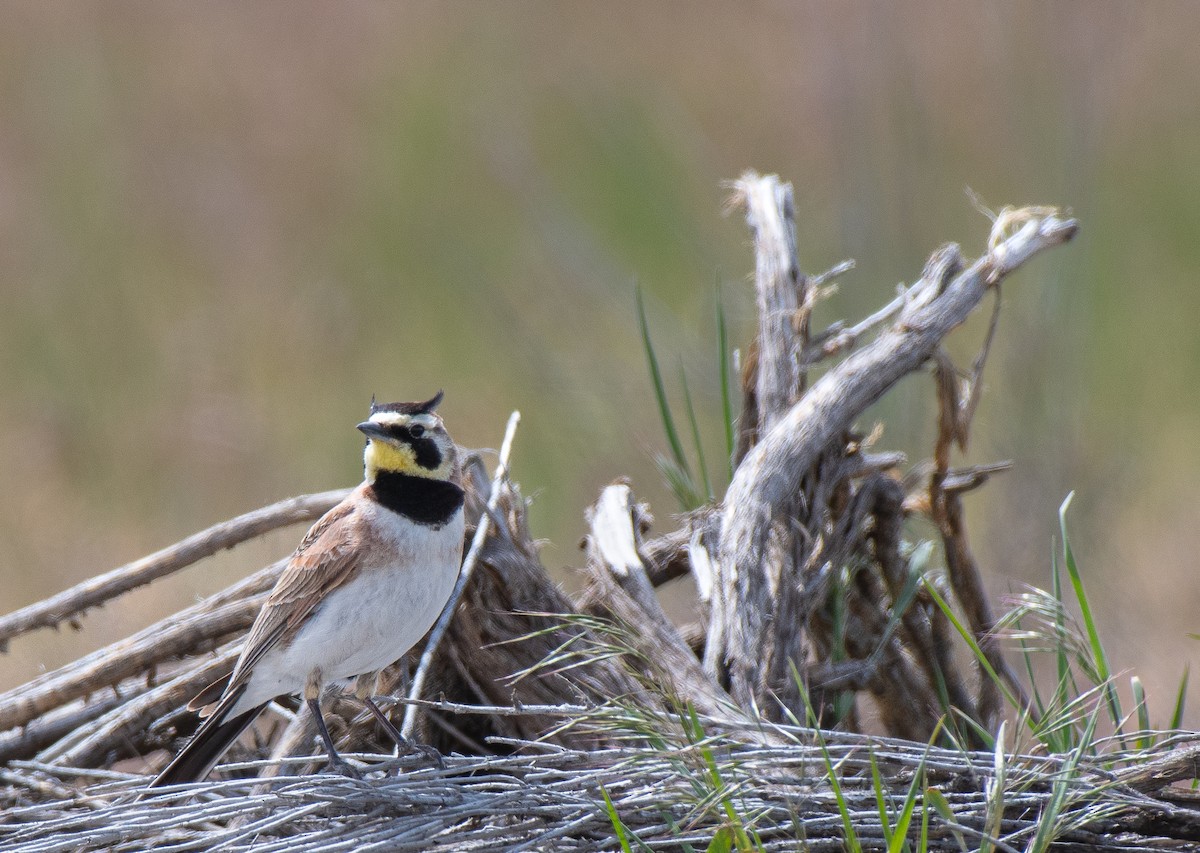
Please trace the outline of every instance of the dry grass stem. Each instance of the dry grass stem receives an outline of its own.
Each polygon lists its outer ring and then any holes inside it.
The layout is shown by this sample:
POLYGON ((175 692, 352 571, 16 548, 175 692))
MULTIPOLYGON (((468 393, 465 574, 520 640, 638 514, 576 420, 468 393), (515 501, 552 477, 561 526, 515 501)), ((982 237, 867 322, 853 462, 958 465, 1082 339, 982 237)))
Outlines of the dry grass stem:
MULTIPOLYGON (((547 749, 533 742, 512 742, 515 753, 503 756, 449 756, 443 770, 409 759, 349 756, 371 764, 362 781, 328 774, 289 776, 266 784, 247 778, 164 788, 138 803, 141 778, 122 774, 89 775, 67 768, 28 762, 14 763, 0 778, 6 821, 0 827, 0 845, 13 853, 144 850, 156 845, 178 851, 225 850, 356 850, 370 845, 397 851, 455 851, 464 849, 598 851, 620 847, 603 801, 609 795, 626 832, 651 848, 705 847, 727 819, 717 804, 695 788, 695 781, 710 759, 701 745, 682 745, 669 752, 635 745, 599 750, 547 749), (88 783, 88 794, 79 795, 80 782, 88 783)), ((887 849, 871 779, 871 762, 881 769, 883 785, 895 802, 902 801, 914 771, 920 771, 926 788, 940 791, 954 818, 930 822, 929 850, 959 851, 954 829, 979 843, 993 756, 852 735, 828 735, 825 748, 838 766, 850 819, 865 849, 887 849)), ((844 830, 831 793, 822 782, 823 753, 809 730, 779 727, 787 746, 730 745, 715 759, 718 771, 765 850, 843 850, 844 830)), ((1098 803, 1094 777, 1085 774, 1068 784, 1079 813, 1074 827, 1058 838, 1063 850, 1197 850, 1194 829, 1181 823, 1184 810, 1128 789, 1110 794, 1107 808, 1098 803)), ((1014 755, 1007 758, 1008 814, 1001 825, 1009 849, 1032 836, 1053 792, 1043 781, 1062 767, 1062 760, 1014 755)), ((264 761, 239 766, 246 775, 263 767, 264 761)))

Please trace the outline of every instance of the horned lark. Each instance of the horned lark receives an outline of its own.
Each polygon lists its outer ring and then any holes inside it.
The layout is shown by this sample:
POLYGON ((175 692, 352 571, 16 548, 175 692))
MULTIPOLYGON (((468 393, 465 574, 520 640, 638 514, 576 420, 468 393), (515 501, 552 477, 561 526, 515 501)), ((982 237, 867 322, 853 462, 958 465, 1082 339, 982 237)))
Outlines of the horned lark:
POLYGON ((399 745, 404 739, 371 699, 378 672, 404 655, 429 630, 447 601, 460 570, 464 527, 463 498, 455 446, 434 409, 443 397, 441 392, 428 401, 377 405, 372 401, 369 419, 356 427, 367 436, 364 482, 308 530, 256 619, 232 673, 207 687, 187 706, 205 719, 193 738, 151 783, 153 787, 204 778, 230 746, 274 697, 301 692, 312 712, 332 764, 345 769, 320 712, 319 699, 323 684, 356 676, 355 693, 399 745))

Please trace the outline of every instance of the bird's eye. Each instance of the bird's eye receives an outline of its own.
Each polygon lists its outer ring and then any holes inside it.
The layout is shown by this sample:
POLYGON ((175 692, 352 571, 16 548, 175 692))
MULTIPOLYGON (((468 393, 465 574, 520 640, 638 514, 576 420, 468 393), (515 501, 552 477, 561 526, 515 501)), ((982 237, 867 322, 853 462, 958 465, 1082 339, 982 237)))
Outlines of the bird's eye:
POLYGON ((419 438, 425 433, 425 427, 419 424, 415 424, 410 426, 409 430, 410 434, 413 438, 419 438))

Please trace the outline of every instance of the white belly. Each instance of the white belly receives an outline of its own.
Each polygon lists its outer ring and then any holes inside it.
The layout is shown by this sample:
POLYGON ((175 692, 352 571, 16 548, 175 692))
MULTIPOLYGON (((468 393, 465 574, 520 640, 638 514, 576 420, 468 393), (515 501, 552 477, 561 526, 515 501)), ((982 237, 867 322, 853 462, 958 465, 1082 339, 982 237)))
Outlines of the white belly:
POLYGON ((378 671, 399 659, 421 639, 436 620, 449 597, 459 573, 463 533, 462 511, 451 522, 436 530, 406 521, 390 525, 392 560, 365 568, 321 603, 290 644, 275 646, 257 664, 235 712, 251 708, 280 695, 301 692, 310 674, 317 668, 324 683, 378 671))

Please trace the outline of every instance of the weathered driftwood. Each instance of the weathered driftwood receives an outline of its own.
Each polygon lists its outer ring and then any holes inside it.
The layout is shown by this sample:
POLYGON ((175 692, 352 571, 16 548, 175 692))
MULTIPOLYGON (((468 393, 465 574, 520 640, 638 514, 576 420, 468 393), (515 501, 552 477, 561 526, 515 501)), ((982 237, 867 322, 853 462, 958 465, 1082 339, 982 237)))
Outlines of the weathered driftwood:
POLYGON ((248 583, 238 584, 238 595, 220 603, 211 599, 163 620, 132 636, 102 649, 60 669, 42 676, 10 692, 0 710, 0 730, 25 725, 39 716, 70 701, 96 692, 99 687, 116 685, 128 678, 152 673, 161 661, 214 648, 227 638, 244 633, 250 627, 261 605, 265 593, 260 590, 267 578, 254 575, 248 583))
POLYGON ((645 676, 665 686, 668 694, 710 715, 728 715, 736 708, 725 692, 708 677, 692 649, 665 613, 654 590, 639 550, 639 542, 649 523, 645 506, 637 504, 627 483, 619 482, 606 487, 587 514, 591 527, 587 540, 589 586, 575 603, 581 610, 611 619, 627 630, 624 637, 645 676))
MULTIPOLYGON (((921 279, 910 288, 896 321, 873 341, 832 368, 780 417, 740 462, 725 496, 705 663, 741 706, 758 706, 771 716, 790 705, 775 698, 787 687, 784 675, 789 666, 804 659, 807 637, 792 628, 807 621, 807 614, 780 600, 809 580, 788 571, 817 553, 810 544, 817 541, 827 520, 816 516, 831 504, 813 501, 813 491, 802 488, 824 455, 835 463, 837 443, 847 444, 854 420, 902 377, 926 364, 949 332, 965 320, 990 288, 1035 253, 1068 240, 1078 228, 1074 221, 1047 214, 1031 218, 1014 233, 996 240, 987 253, 964 271, 958 247, 948 246, 936 252, 921 279), (799 549, 803 557, 789 566, 789 557, 799 549)), ((741 181, 739 195, 747 205, 758 205, 779 195, 745 189, 775 179, 749 175, 741 181)), ((794 248, 794 238, 764 245, 764 239, 779 232, 756 232, 757 251, 777 258, 794 248)), ((815 487, 834 499, 846 481, 822 477, 815 487)), ((757 340, 759 363, 766 352, 795 346, 790 341, 757 340)), ((752 227, 774 218, 753 208, 747 215, 752 227)), ((787 336, 789 328, 776 323, 771 330, 787 336)), ((784 203, 782 220, 787 221, 790 207, 784 203)))
POLYGON ((807 341, 808 311, 801 311, 810 289, 799 266, 794 223, 794 199, 791 185, 749 174, 735 184, 735 199, 745 206, 748 224, 755 238, 755 277, 759 326, 755 384, 757 408, 757 426, 760 434, 767 434, 803 391, 800 355, 807 341))
POLYGON ((133 691, 126 701, 104 715, 78 728, 37 755, 37 760, 75 767, 89 767, 104 766, 116 760, 142 754, 146 736, 157 721, 166 715, 173 715, 205 686, 230 671, 238 649, 228 646, 222 653, 186 669, 169 680, 138 693, 133 691))
MULTIPOLYGON (((951 449, 965 450, 996 313, 979 357, 964 381, 941 349, 942 341, 1002 279, 1033 254, 1071 238, 1076 224, 1044 208, 1000 217, 984 255, 968 267, 954 245, 936 251, 919 280, 866 319, 811 333, 811 314, 829 279, 852 268, 849 262, 809 279, 797 260, 792 190, 776 178, 747 174, 735 186, 754 234, 758 329, 744 360, 735 474, 723 500, 676 519, 672 528, 652 536, 650 515, 624 480, 606 487, 587 513, 586 588, 572 600, 548 576, 527 525, 525 501, 507 475, 512 426, 493 477, 476 455, 468 464, 468 554, 456 598, 424 644, 383 673, 379 701, 415 739, 452 756, 441 770, 420 753, 388 760, 391 744, 356 700, 333 693, 326 704, 332 736, 369 774, 361 781, 321 775, 308 708, 283 696, 208 782, 157 792, 153 801, 131 802, 124 795, 145 782, 109 771, 116 761, 144 755, 149 770, 193 731, 197 720, 182 707, 195 691, 231 667, 244 632, 283 564, 269 566, 229 589, 0 698, 0 803, 10 821, 0 827, 0 846, 13 850, 99 849, 174 844, 176 849, 304 849, 374 843, 394 849, 500 848, 608 849, 617 846, 604 795, 643 842, 706 845, 728 820, 719 796, 702 791, 715 755, 724 792, 736 791, 766 849, 842 849, 844 831, 815 732, 779 724, 812 713, 848 732, 873 727, 916 743, 829 733, 824 736, 864 846, 885 847, 872 780, 872 755, 891 796, 902 799, 920 763, 924 787, 939 787, 955 817, 930 820, 930 850, 959 849, 958 834, 975 841, 995 832, 1020 848, 1052 795, 1062 759, 1010 756, 1004 813, 988 817, 996 786, 994 755, 924 746, 936 730, 963 715, 993 732, 1003 715, 998 687, 962 662, 961 645, 928 586, 954 601, 993 668, 1020 690, 993 639, 995 621, 965 532, 962 496, 1004 465, 951 467, 951 449), (903 454, 875 450, 853 422, 903 376, 931 364, 940 402, 934 458, 900 477, 903 454), (904 540, 905 518, 916 513, 934 520, 946 551, 946 579, 920 577, 904 540), (678 627, 665 614, 654 588, 687 573, 697 584, 700 621, 678 627), (722 737, 719 749, 695 744, 696 726, 722 737), (809 367, 845 355, 808 388, 809 367)), ((1070 845, 1127 849, 1200 839, 1200 820, 1170 783, 1195 777, 1195 751, 1178 750, 1141 767, 1129 756, 1072 776, 1070 845)), ((344 491, 288 501, 212 528, 161 552, 0 620, 0 641, 76 615, 131 588, 272 527, 314 518, 344 491)), ((972 728, 953 732, 968 747, 982 741, 972 728)))

